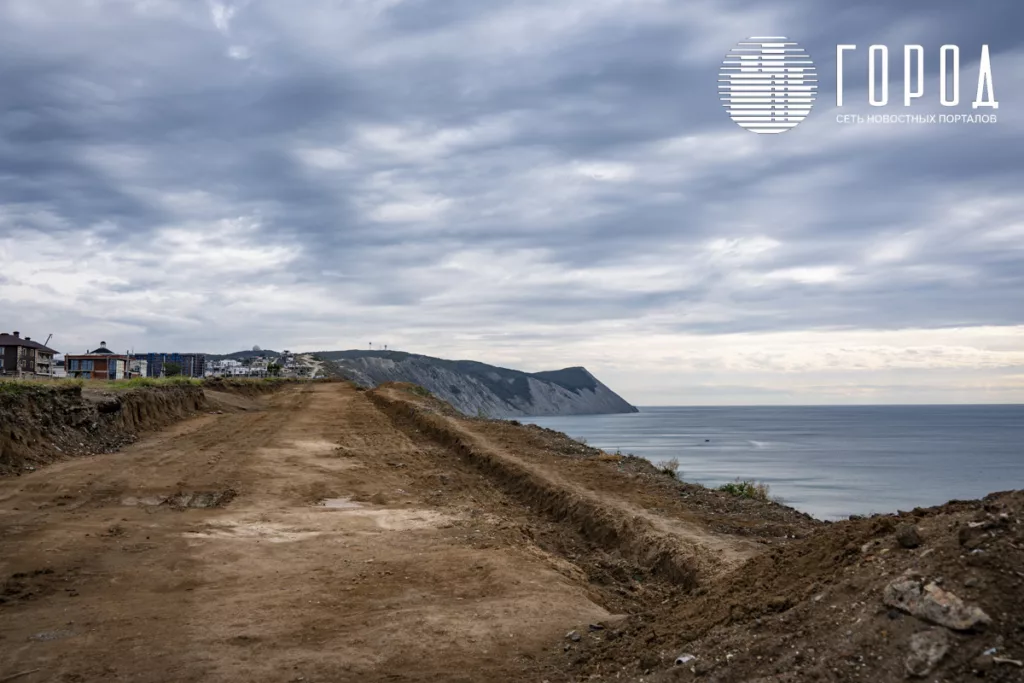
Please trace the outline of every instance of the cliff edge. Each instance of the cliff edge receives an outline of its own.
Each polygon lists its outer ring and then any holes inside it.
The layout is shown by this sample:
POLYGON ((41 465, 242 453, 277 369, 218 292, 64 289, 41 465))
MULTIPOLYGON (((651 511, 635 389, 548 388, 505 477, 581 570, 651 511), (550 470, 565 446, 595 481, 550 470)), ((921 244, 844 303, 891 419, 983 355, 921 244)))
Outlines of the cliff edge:
POLYGON ((401 352, 371 351, 332 351, 313 354, 328 362, 330 371, 369 389, 388 382, 406 382, 420 385, 464 414, 502 417, 630 413, 638 410, 601 382, 582 366, 553 371, 528 373, 472 361, 454 361, 401 352))

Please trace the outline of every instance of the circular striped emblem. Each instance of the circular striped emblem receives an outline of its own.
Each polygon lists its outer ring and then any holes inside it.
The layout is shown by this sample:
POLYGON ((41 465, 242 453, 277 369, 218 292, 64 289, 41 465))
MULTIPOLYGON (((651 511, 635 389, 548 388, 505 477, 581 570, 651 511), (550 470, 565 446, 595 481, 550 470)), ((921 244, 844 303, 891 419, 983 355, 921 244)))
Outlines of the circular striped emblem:
POLYGON ((742 127, 756 133, 781 133, 794 127, 804 120, 812 108, 817 87, 815 66, 802 47, 784 37, 764 37, 758 36, 737 44, 725 58, 719 76, 719 88, 720 98, 733 121, 742 127))

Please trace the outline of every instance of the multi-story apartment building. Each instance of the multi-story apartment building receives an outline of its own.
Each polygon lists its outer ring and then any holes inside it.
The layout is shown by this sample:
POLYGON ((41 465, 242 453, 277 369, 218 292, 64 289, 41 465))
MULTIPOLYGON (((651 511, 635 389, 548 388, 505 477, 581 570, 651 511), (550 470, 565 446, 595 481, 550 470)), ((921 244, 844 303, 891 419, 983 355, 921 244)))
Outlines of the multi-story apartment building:
POLYGON ((160 377, 165 375, 165 365, 172 363, 180 367, 181 376, 201 378, 205 375, 206 365, 206 355, 197 353, 148 353, 146 354, 132 354, 132 360, 146 361, 146 376, 153 377, 160 377))
POLYGON ((22 338, 17 330, 9 334, 0 332, 0 374, 23 377, 46 376, 53 376, 53 356, 58 352, 27 337, 22 338))

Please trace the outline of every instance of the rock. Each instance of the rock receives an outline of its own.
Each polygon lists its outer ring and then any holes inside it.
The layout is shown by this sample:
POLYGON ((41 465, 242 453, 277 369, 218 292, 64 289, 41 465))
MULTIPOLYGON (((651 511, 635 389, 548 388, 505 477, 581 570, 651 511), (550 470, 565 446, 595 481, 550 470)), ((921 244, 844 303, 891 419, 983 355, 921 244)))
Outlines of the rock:
POLYGON ((919 547, 922 542, 921 536, 916 526, 911 524, 906 524, 900 526, 897 530, 896 535, 896 539, 900 546, 904 548, 911 549, 919 547))
POLYGON ((574 642, 579 642, 581 638, 580 634, 574 630, 567 633, 565 637, 569 639, 574 642))
POLYGON ((705 675, 711 672, 715 667, 713 662, 705 660, 698 660, 692 667, 694 673, 699 676, 705 675))
POLYGON ((927 621, 956 630, 965 631, 989 624, 992 619, 978 607, 965 605, 960 598, 932 583, 923 586, 921 581, 911 578, 900 578, 887 585, 883 592, 883 601, 885 605, 896 608, 927 621))
POLYGON ((599 631, 604 629, 605 628, 603 624, 597 623, 592 623, 594 624, 589 624, 589 629, 592 631, 599 631))
POLYGON ((995 656, 991 658, 994 664, 1009 664, 1015 666, 1019 668, 1024 668, 1024 662, 1017 660, 995 656))
POLYGON ((684 665, 696 659, 695 655, 689 654, 683 654, 675 659, 675 665, 679 666, 684 665))
POLYGON ((973 671, 983 674, 991 670, 994 666, 993 657, 989 655, 980 655, 973 660, 971 665, 973 671))
POLYGON ((910 641, 910 651, 905 660, 905 668, 907 673, 912 676, 923 677, 927 676, 948 652, 950 644, 947 632, 941 629, 933 629, 915 634, 910 641))

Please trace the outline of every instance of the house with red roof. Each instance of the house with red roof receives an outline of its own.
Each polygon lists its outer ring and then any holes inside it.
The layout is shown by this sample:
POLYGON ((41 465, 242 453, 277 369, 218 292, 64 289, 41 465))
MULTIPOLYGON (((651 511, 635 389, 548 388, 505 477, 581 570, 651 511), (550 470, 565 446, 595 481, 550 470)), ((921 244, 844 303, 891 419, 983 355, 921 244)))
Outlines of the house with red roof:
POLYGON ((118 354, 107 348, 106 342, 102 341, 100 347, 82 354, 65 354, 65 370, 68 377, 86 379, 123 379, 128 377, 129 364, 130 358, 128 354, 118 354))

